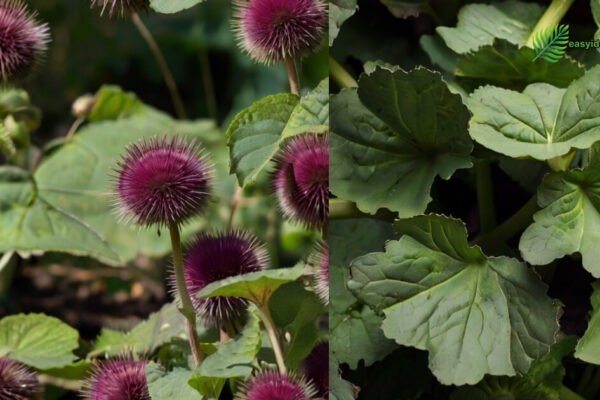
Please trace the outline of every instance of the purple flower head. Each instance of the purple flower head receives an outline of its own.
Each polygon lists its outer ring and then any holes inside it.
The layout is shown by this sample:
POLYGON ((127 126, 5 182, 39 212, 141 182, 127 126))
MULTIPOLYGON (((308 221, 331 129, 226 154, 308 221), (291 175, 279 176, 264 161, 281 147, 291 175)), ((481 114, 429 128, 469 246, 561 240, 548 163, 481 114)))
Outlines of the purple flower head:
POLYGON ((309 355, 305 360, 303 364, 303 369, 308 380, 314 384, 316 388, 318 396, 327 399, 329 391, 329 366, 328 362, 329 358, 329 342, 322 342, 313 348, 313 349, 309 355))
POLYGON ((230 297, 218 297, 203 299, 196 298, 196 294, 208 284, 227 278, 265 269, 268 263, 268 254, 264 248, 254 236, 240 231, 232 231, 222 234, 200 234, 189 248, 185 262, 185 280, 197 312, 210 326, 221 326, 224 322, 236 319, 243 315, 248 304, 245 299, 230 297))
POLYGON ((15 400, 30 400, 35 398, 40 392, 40 387, 35 373, 24 365, 18 362, 5 357, 0 357, 0 399, 15 400))
POLYGON ((116 188, 118 196, 118 209, 121 217, 145 226, 157 225, 164 226, 173 223, 181 223, 202 212, 207 205, 211 187, 213 170, 211 164, 196 145, 177 137, 165 137, 144 140, 127 148, 126 153, 118 165, 116 188))
POLYGON ((147 11, 149 8, 149 0, 91 0, 91 8, 97 7, 102 9, 101 14, 108 10, 109 16, 112 17, 115 15, 119 15, 123 16, 128 15, 141 11, 147 11))
POLYGON ((243 390, 236 398, 236 400, 310 400, 316 398, 315 390, 312 384, 308 383, 303 379, 291 374, 284 375, 274 371, 267 371, 259 374, 250 379, 244 386, 243 390))
POLYGON ((321 0, 235 0, 235 26, 240 44, 251 57, 259 62, 270 63, 279 62, 286 58, 292 57, 315 49, 320 44, 327 22, 326 4, 321 0))
POLYGON ((309 228, 323 228, 328 218, 329 182, 329 162, 328 135, 304 134, 293 138, 286 143, 275 158, 275 172, 273 176, 273 186, 279 201, 280 207, 286 217, 302 223, 309 228))
POLYGON ((329 247, 327 243, 319 242, 317 246, 316 251, 311 257, 309 263, 317 268, 314 273, 314 285, 315 291, 325 305, 329 305, 329 247))
POLYGON ((0 0, 0 77, 3 83, 9 83, 18 82, 28 77, 35 67, 43 57, 50 39, 49 30, 47 24, 39 24, 36 20, 37 13, 28 11, 26 3, 21 0, 0 0))
POLYGON ((145 373, 145 361, 136 361, 124 359, 114 359, 104 362, 96 367, 92 376, 86 383, 86 387, 83 392, 84 399, 89 400, 150 400, 145 373))

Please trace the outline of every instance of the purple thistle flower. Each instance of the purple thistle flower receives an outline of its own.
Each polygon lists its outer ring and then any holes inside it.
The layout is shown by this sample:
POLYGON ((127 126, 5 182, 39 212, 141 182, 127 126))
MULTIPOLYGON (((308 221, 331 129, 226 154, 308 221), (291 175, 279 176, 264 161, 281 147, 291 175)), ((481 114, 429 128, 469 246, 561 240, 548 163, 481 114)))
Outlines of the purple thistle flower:
POLYGON ((316 271, 314 273, 314 290, 325 305, 329 305, 329 247, 327 243, 319 242, 316 248, 316 252, 311 257, 309 261, 310 264, 316 267, 316 271))
POLYGON ((82 396, 87 400, 150 400, 145 373, 145 362, 122 359, 114 359, 105 362, 96 367, 91 378, 87 381, 82 396))
POLYGON ((18 362, 5 357, 0 357, 0 399, 13 400, 30 400, 36 398, 40 394, 41 390, 38 380, 35 373, 24 365, 18 362))
POLYGON ((213 167, 197 145, 185 141, 177 137, 163 137, 162 139, 154 138, 131 145, 127 148, 126 153, 118 165, 117 178, 118 210, 122 218, 129 219, 138 224, 146 226, 156 225, 163 226, 173 223, 181 223, 202 212, 207 206, 212 181, 213 167))
POLYGON ((303 369, 308 380, 314 384, 316 388, 318 396, 323 398, 328 399, 329 389, 329 366, 328 362, 329 358, 329 342, 322 342, 313 348, 313 349, 309 355, 305 360, 303 364, 303 369))
POLYGON ((36 22, 37 13, 28 11, 26 4, 21 0, 1 0, 0 5, 0 77, 3 83, 11 83, 20 81, 27 78, 43 57, 50 39, 48 24, 40 24, 36 22))
POLYGON ((292 58, 303 53, 313 50, 319 46, 327 24, 326 4, 321 0, 235 0, 235 8, 234 27, 241 45, 250 57, 260 62, 269 63, 279 62, 287 58, 292 58))
POLYGON ((187 287, 191 295, 194 306, 198 314, 211 326, 221 326, 225 322, 235 320, 244 314, 248 304, 245 299, 230 297, 218 297, 203 299, 196 298, 197 293, 209 284, 226 278, 262 270, 266 268, 269 258, 266 250, 253 235, 239 231, 231 231, 224 234, 200 234, 187 251, 184 274, 187 287))
POLYGON ((304 379, 291 374, 284 375, 274 371, 267 371, 259 374, 250 379, 245 385, 241 393, 236 396, 236 400, 308 400, 315 399, 316 392, 312 384, 308 383, 304 379))
POLYGON ((329 184, 329 160, 328 135, 304 134, 293 138, 286 143, 275 158, 275 172, 273 176, 273 184, 275 192, 278 198, 280 207, 287 218, 300 222, 312 229, 320 229, 324 227, 328 218, 329 184))
POLYGON ((91 7, 102 8, 101 13, 102 15, 108 8, 109 16, 110 18, 117 14, 122 16, 131 14, 142 11, 147 11, 150 5, 149 0, 91 0, 91 7))

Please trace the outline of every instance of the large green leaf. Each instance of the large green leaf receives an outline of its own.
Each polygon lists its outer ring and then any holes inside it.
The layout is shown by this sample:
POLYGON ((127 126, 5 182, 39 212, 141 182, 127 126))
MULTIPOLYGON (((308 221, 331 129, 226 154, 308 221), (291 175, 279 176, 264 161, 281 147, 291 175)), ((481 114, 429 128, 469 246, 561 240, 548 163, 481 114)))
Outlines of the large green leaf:
POLYGON ((200 400, 201 398, 198 394, 188 383, 193 371, 181 368, 176 368, 169 372, 164 371, 158 364, 152 363, 146 366, 145 371, 149 393, 152 400, 200 400))
POLYGON ((176 13, 185 10, 205 1, 206 0, 150 0, 150 5, 153 10, 160 13, 169 14, 176 13))
POLYGON ((329 381, 330 391, 329 396, 330 400, 352 400, 356 399, 356 393, 357 391, 353 385, 349 382, 343 379, 339 370, 339 366, 333 357, 329 357, 329 381))
POLYGON ((547 355, 533 363, 528 373, 521 377, 497 377, 489 376, 477 385, 473 387, 461 387, 451 395, 450 400, 484 400, 511 399, 544 400, 562 400, 560 393, 565 372, 562 362, 563 358, 572 353, 576 342, 575 337, 564 337, 553 346, 547 355))
MULTIPOLYGON (((113 209, 114 198, 112 194, 114 169, 126 146, 143 138, 159 135, 169 135, 176 134, 197 140, 207 148, 216 166, 215 192, 217 196, 228 198, 227 186, 233 187, 233 183, 226 170, 226 149, 222 136, 211 121, 178 122, 157 111, 149 110, 142 114, 119 120, 94 123, 86 126, 66 144, 46 158, 34 175, 38 190, 38 196, 44 199, 50 206, 68 213, 99 232, 107 242, 109 249, 102 255, 90 254, 103 261, 115 265, 121 265, 131 260, 140 253, 150 256, 160 256, 166 254, 170 248, 169 238, 164 235, 159 237, 155 229, 145 230, 118 222, 113 209)), ((54 240, 79 240, 78 236, 50 232, 54 240)), ((206 218, 187 226, 191 229, 206 224, 206 218)), ((45 216, 40 215, 39 219, 43 221, 45 216)))
POLYGON ((300 265, 290 268, 273 269, 249 273, 228 278, 209 284, 196 294, 198 298, 222 297, 238 297, 246 299, 261 307, 266 306, 274 292, 282 285, 293 282, 297 280, 304 275, 305 271, 304 265, 300 265))
POLYGON ((589 363, 600 365, 600 282, 595 282, 593 286, 594 290, 591 299, 593 309, 586 332, 578 342, 575 353, 575 357, 589 363))
POLYGON ((324 133, 328 131, 329 117, 329 88, 327 79, 321 82, 315 89, 300 99, 296 96, 288 93, 271 95, 256 102, 239 113, 229 127, 227 132, 228 144, 230 148, 231 172, 236 174, 241 186, 255 182, 272 164, 272 160, 284 140, 292 136, 308 132, 315 133, 324 133))
POLYGON ((437 31, 451 49, 460 54, 468 53, 486 45, 491 45, 496 38, 506 40, 516 45, 521 45, 526 42, 534 26, 544 11, 543 7, 537 4, 517 1, 508 1, 494 4, 470 4, 463 7, 460 11, 458 17, 458 23, 456 28, 438 27, 437 31))
POLYGON ((512 157, 531 157, 541 160, 546 160, 566 154, 573 148, 583 149, 587 148, 600 139, 600 65, 586 72, 584 76, 572 82, 567 89, 560 89, 544 83, 531 84, 521 93, 494 87, 483 87, 474 92, 468 104, 473 114, 470 124, 470 132, 472 137, 487 148, 512 157))
POLYGON ((585 71, 582 65, 568 57, 563 57, 557 63, 539 62, 532 62, 536 55, 533 49, 526 47, 519 47, 504 40, 497 40, 491 45, 487 45, 474 52, 464 55, 459 58, 455 74, 463 84, 467 83, 471 86, 489 84, 515 90, 523 90, 528 84, 542 82, 565 88, 574 80, 582 76, 585 71))
POLYGON ((597 245, 600 240, 600 233, 597 228, 600 224, 600 165, 595 165, 582 170, 574 170, 562 173, 553 173, 546 176, 538 190, 538 204, 542 209, 534 215, 534 222, 526 229, 521 238, 519 247, 524 260, 535 265, 545 265, 558 258, 577 252, 581 253, 584 267, 596 277, 600 277, 600 266, 597 261, 600 256, 600 250, 597 245))
POLYGON ((67 209, 59 205, 52 204, 52 200, 39 191, 31 177, 25 171, 12 167, 0 167, 0 253, 12 251, 32 252, 37 251, 58 251, 85 256, 91 256, 110 263, 115 263, 118 258, 118 254, 101 233, 67 209))
POLYGON ((398 212, 403 218, 424 212, 430 200, 430 189, 436 175, 448 180, 457 169, 469 167, 472 144, 467 132, 468 111, 459 96, 451 93, 439 74, 421 68, 408 72, 378 68, 370 74, 361 76, 358 90, 345 90, 332 99, 332 135, 330 139, 331 165, 330 173, 331 191, 338 197, 355 202, 360 210, 373 214, 382 207, 398 212))
POLYGON ((329 45, 331 47, 340 30, 342 24, 356 12, 357 6, 357 0, 329 0, 329 45))
POLYGON ((42 314, 21 314, 6 317, 0 320, 0 357, 8 357, 38 369, 60 368, 69 365, 77 358, 72 352, 79 347, 79 335, 77 331, 59 320, 42 314))
POLYGON ((356 259, 351 266, 352 278, 348 285, 360 299, 385 315, 382 328, 386 336, 401 344, 429 351, 429 367, 442 384, 477 384, 486 374, 512 376, 526 373, 533 361, 545 355, 555 341, 558 327, 559 306, 546 295, 547 286, 525 264, 508 257, 486 257, 479 247, 469 247, 465 226, 458 220, 431 214, 398 221, 396 227, 404 236, 398 241, 387 242, 385 253, 372 253, 356 259))
POLYGON ((385 240, 393 237, 390 225, 379 221, 368 219, 332 221, 330 228, 330 247, 331 251, 330 264, 330 329, 329 338, 331 355, 336 358, 339 362, 348 364, 353 369, 357 368, 362 359, 367 367, 387 355, 398 346, 392 341, 386 338, 381 330, 382 318, 371 309, 360 302, 346 287, 349 276, 349 262, 354 258, 365 253, 381 249, 385 240))
POLYGON ((232 378, 246 378, 252 373, 255 363, 256 357, 261 348, 262 340, 262 335, 260 327, 260 321, 255 311, 252 311, 248 321, 239 336, 230 341, 220 345, 216 352, 208 356, 196 370, 190 380, 190 385, 200 392, 203 396, 214 397, 218 397, 220 390, 227 379, 232 378))

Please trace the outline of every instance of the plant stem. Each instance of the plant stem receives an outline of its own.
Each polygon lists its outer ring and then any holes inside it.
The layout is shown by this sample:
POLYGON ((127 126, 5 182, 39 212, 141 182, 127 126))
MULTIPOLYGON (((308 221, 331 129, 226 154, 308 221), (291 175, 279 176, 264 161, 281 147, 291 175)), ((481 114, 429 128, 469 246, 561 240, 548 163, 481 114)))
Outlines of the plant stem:
POLYGON ((530 35, 526 43, 526 47, 533 47, 535 38, 541 33, 557 26, 568 11, 575 0, 553 0, 535 26, 530 35))
POLYGON ((559 395, 561 400, 586 400, 581 396, 575 392, 563 385, 560 389, 559 391, 559 395))
POLYGON ((185 119, 187 115, 184 104, 178 89, 173 75, 170 70, 163 54, 151 33, 136 12, 131 15, 132 21, 149 47, 162 73, 166 85, 170 93, 173 105, 178 118, 185 119))
POLYGON ((495 228, 497 221, 496 222, 495 205, 493 195, 493 190, 490 171, 490 162, 486 160, 475 161, 476 185, 477 195, 480 219, 480 232, 484 234, 488 233, 495 228))
POLYGON ((358 85, 357 81, 337 62, 334 58, 330 56, 329 59, 329 73, 333 80, 342 88, 346 88, 357 87, 358 85))
POLYGON ((77 118, 72 124, 69 129, 66 135, 65 136, 65 141, 69 141, 74 136, 76 132, 83 123, 85 122, 85 118, 77 118))
POLYGON ((206 49, 202 48, 200 52, 201 73, 207 106, 209 115, 214 121, 218 121, 218 110, 216 97, 210 62, 206 49))
POLYGON ((177 223, 169 223, 169 229, 173 253, 173 261, 175 273, 177 290, 181 303, 181 312, 186 319, 188 336, 192 353, 195 361, 196 367, 202 362, 202 358, 199 345, 198 335, 196 329, 196 313, 185 282, 183 260, 183 255, 179 230, 177 223))
POLYGON ((300 87, 298 75, 295 60, 291 57, 287 57, 284 61, 287 71, 289 80, 290 90, 292 94, 300 95, 300 87))
POLYGON ((534 196, 514 214, 489 233, 481 235, 471 243, 486 249, 492 248, 499 243, 503 243, 510 238, 527 227, 530 223, 535 212, 539 209, 536 196, 534 196))
POLYGON ((274 322, 273 321, 269 310, 268 305, 258 306, 258 313, 264 325, 272 345, 278 367, 280 374, 287 374, 287 368, 284 360, 282 348, 279 339, 274 322))
POLYGON ((355 203, 340 199, 329 199, 329 220, 341 219, 364 218, 369 218, 378 219, 389 222, 393 221, 398 218, 397 214, 386 210, 380 210, 373 215, 364 213, 358 209, 355 203))
POLYGON ((229 230, 230 229, 232 228, 236 213, 239 208, 241 202, 243 198, 243 190, 240 186, 236 184, 236 186, 233 197, 232 198, 230 206, 230 213, 227 226, 229 230))

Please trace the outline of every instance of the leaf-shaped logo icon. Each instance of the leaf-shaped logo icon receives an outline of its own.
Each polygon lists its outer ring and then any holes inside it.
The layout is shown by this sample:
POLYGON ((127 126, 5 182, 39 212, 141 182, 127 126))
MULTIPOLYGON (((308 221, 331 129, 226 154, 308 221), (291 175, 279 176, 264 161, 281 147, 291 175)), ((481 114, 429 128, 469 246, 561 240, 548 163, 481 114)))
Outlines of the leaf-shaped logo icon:
POLYGON ((560 25, 552 29, 550 29, 539 33, 534 40, 534 49, 537 56, 532 60, 535 61, 539 58, 552 63, 558 62, 564 55, 569 39, 569 25, 560 25))

